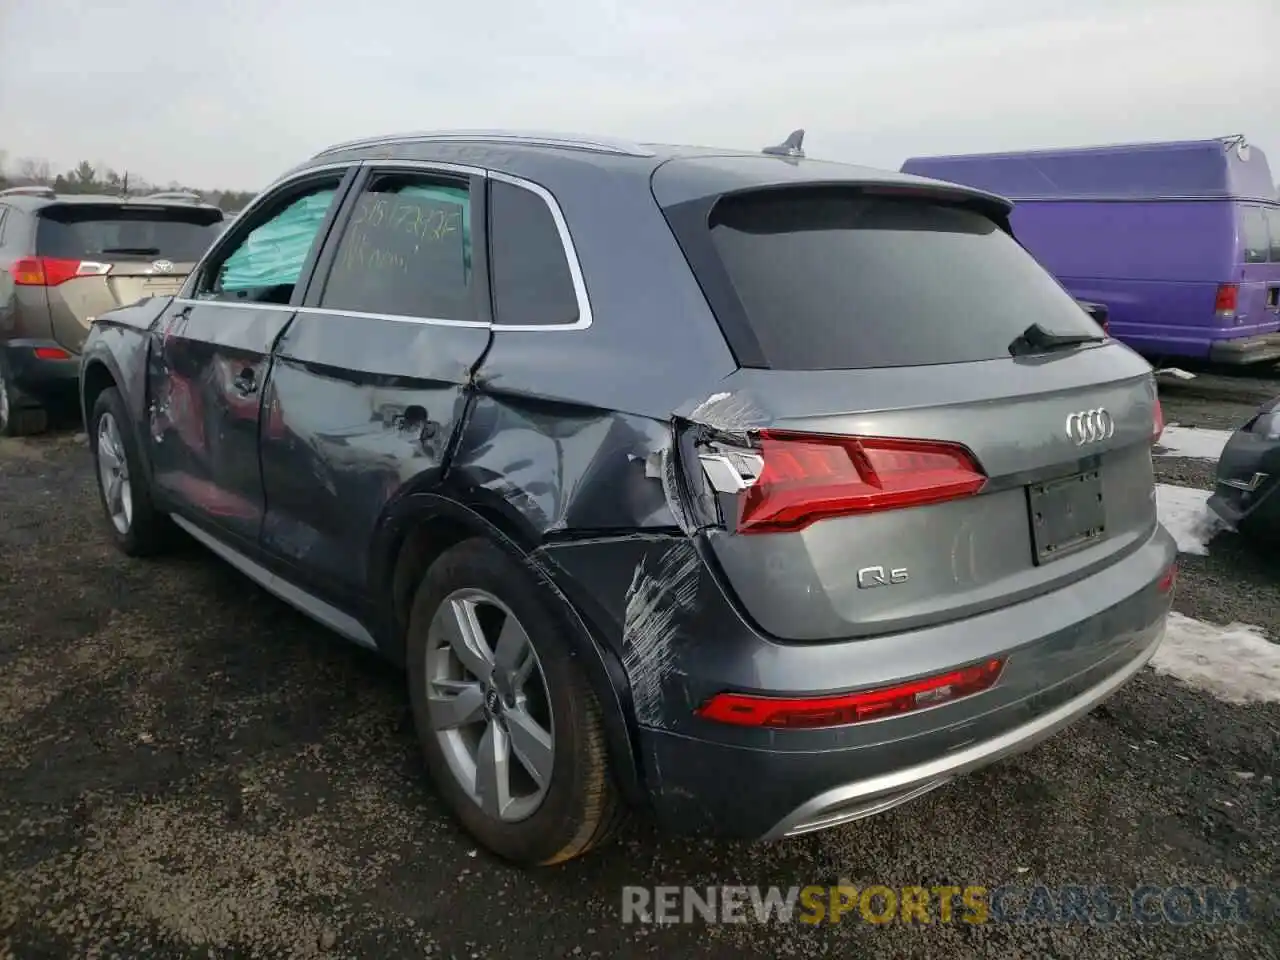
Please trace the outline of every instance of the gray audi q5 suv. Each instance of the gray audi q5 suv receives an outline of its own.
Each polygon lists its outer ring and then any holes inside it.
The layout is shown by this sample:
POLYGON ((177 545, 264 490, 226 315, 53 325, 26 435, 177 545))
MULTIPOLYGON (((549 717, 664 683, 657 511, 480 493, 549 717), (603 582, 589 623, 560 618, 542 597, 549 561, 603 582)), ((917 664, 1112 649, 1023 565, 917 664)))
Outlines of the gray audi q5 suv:
POLYGON ((1153 655, 1172 599, 1175 545, 1156 519, 1150 446, 1162 423, 1150 367, 1103 331, 1011 237, 1004 199, 954 185, 804 157, 800 135, 759 153, 502 132, 453 132, 381 137, 330 147, 272 183, 213 244, 177 293, 98 315, 83 351, 80 390, 109 533, 129 555, 157 552, 177 527, 323 625, 403 665, 426 764, 439 794, 480 843, 519 864, 549 864, 581 854, 605 837, 630 805, 648 804, 670 829, 769 839, 830 827, 890 808, 1055 733, 1116 691, 1153 655))

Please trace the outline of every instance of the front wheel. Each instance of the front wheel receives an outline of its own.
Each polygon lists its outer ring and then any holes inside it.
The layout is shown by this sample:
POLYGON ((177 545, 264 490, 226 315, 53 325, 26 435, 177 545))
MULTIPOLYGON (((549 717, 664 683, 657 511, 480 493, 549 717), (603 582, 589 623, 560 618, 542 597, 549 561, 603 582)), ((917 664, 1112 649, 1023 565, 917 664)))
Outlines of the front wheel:
POLYGON ((88 435, 101 501, 113 540, 124 553, 131 556, 144 556, 158 552, 168 543, 168 518, 156 510, 133 432, 129 428, 126 408, 117 388, 108 388, 98 396, 89 420, 88 435))
POLYGON ((524 866, 552 864, 579 856, 606 839, 625 814, 609 765, 600 706, 539 586, 521 565, 492 543, 477 538, 450 549, 431 566, 414 599, 407 637, 411 703, 426 764, 446 804, 478 842, 503 858, 524 866))

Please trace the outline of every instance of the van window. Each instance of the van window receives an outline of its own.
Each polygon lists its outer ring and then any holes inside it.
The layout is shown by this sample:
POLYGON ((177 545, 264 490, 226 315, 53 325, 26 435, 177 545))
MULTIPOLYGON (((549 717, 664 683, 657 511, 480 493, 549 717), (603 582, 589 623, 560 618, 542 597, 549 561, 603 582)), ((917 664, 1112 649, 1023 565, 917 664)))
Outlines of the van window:
POLYGON ((1256 207, 1243 207, 1241 220, 1245 263, 1266 263, 1270 257, 1270 240, 1263 211, 1256 207))
POLYGON ((1266 208, 1265 213, 1265 219, 1268 229, 1270 240, 1270 260, 1274 263, 1280 263, 1280 208, 1266 208))
POLYGON ((777 190, 728 197, 718 202, 710 214, 710 237, 768 367, 813 370, 942 364, 1008 357, 1010 344, 1034 321, 1053 333, 1098 335, 1097 325, 1047 272, 999 225, 976 211, 934 202, 872 196, 840 188, 820 187, 777 190))
POLYGON ((422 174, 388 173, 375 175, 356 203, 356 208, 336 248, 333 267, 320 301, 320 307, 353 312, 454 321, 474 319, 471 279, 471 232, 469 191, 463 183, 438 179, 422 174))

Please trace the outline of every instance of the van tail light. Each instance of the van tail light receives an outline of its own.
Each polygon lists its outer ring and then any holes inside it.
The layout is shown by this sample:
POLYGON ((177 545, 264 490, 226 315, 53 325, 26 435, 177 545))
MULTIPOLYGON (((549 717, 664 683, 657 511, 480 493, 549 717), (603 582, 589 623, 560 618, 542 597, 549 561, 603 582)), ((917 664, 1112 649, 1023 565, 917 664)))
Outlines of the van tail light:
POLYGON ((1176 584, 1177 576, 1177 566, 1174 562, 1162 575, 1157 583, 1157 588, 1160 593, 1168 593, 1173 590, 1176 584))
POLYGON ((1152 444, 1157 443, 1162 435, 1165 425, 1165 421, 1161 403, 1157 395, 1154 403, 1152 444))
POLYGON ((912 712, 952 702, 987 690, 995 685, 1004 667, 1003 659, 991 659, 984 663, 913 681, 860 692, 817 697, 796 698, 726 693, 716 694, 694 712, 702 718, 727 724, 750 727, 808 729, 859 723, 912 712))
POLYGON ((737 530, 741 533, 795 532, 823 519, 934 503, 973 495, 983 487, 987 479, 968 450, 960 445, 942 441, 824 435, 767 430, 760 432, 750 450, 716 449, 700 456, 712 485, 723 492, 740 491, 737 530))
POLYGON ((1215 300, 1215 312, 1220 319, 1229 319, 1235 317, 1238 305, 1238 284, 1232 283, 1221 283, 1217 288, 1215 300))
POLYGON ((79 276, 102 276, 110 272, 111 265, 98 262, 42 257, 27 257, 18 259, 11 265, 10 270, 14 277, 14 285, 50 287, 56 286, 79 276))

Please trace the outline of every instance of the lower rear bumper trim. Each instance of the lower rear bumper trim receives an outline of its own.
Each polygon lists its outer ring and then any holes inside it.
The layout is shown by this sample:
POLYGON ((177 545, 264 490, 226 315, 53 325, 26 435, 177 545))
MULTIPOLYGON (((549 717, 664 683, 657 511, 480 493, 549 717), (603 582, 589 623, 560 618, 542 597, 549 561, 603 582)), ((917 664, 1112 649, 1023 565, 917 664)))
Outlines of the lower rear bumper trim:
POLYGON ((1108 698, 1133 677, 1153 656, 1163 637, 1162 629, 1156 639, 1128 664, 1102 682, 1030 722, 990 739, 916 766, 837 787, 817 795, 794 810, 775 825, 760 839, 769 841, 826 829, 877 814, 909 801, 943 785, 953 778, 1026 750, 1064 728, 1108 698))

